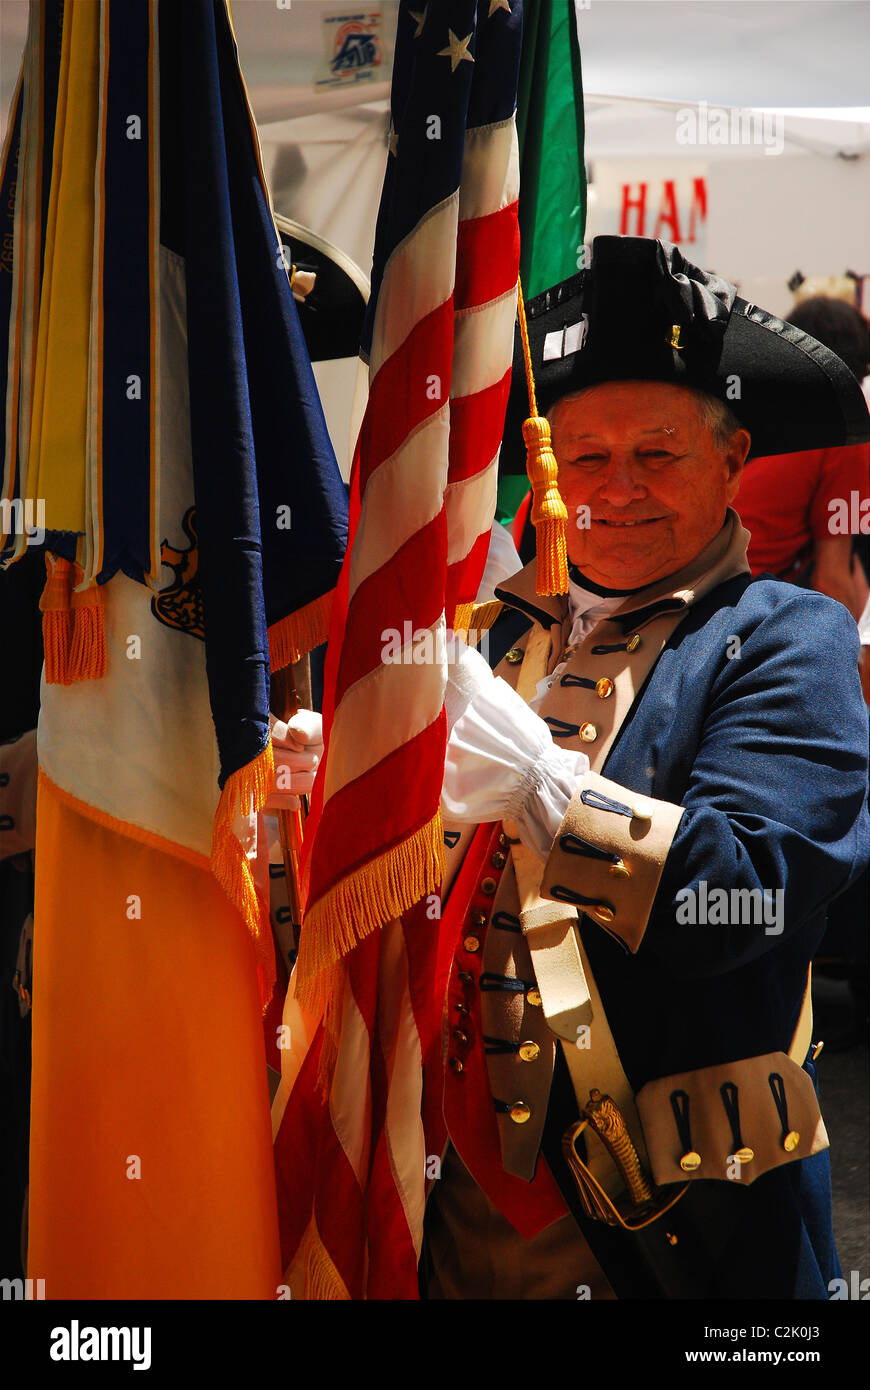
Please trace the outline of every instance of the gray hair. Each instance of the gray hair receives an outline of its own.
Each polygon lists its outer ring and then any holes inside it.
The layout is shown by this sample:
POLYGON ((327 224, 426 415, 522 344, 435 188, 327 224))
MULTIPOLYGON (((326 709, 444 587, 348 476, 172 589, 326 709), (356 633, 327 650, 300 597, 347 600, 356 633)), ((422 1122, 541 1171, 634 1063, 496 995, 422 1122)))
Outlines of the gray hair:
MULTIPOLYGON (((726 403, 703 389, 692 386, 683 386, 695 399, 702 424, 712 437, 716 448, 724 451, 734 433, 743 427, 726 403)), ((594 384, 559 398, 547 411, 547 419, 552 423, 553 413, 563 402, 580 398, 588 392, 596 389, 594 384)))

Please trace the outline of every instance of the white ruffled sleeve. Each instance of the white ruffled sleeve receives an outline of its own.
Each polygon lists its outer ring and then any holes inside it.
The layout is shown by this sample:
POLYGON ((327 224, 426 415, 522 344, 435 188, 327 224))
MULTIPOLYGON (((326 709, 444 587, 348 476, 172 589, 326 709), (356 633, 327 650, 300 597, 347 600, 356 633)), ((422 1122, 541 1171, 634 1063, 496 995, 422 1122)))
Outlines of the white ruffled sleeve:
POLYGON ((445 817, 452 823, 479 823, 507 818, 516 822, 522 841, 545 860, 570 801, 590 768, 586 754, 560 749, 553 742, 549 728, 507 683, 493 675, 482 656, 457 641, 457 659, 450 664, 446 703, 449 731, 442 800, 445 817))

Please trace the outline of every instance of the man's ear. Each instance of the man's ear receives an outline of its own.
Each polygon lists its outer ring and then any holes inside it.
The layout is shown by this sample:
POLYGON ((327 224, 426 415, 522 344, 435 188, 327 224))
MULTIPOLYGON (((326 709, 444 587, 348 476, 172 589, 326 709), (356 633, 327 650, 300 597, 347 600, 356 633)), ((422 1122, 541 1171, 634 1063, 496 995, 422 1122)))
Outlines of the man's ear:
POLYGON ((742 472, 751 443, 751 436, 745 429, 740 428, 731 435, 726 448, 725 459, 729 474, 726 486, 727 499, 729 503, 733 500, 737 493, 742 472))

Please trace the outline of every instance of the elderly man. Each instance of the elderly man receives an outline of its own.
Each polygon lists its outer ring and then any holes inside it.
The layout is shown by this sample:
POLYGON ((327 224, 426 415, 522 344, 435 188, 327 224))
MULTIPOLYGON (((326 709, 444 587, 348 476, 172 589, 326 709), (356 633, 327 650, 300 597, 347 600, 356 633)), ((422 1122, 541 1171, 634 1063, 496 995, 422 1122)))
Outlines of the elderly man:
POLYGON ((829 598, 748 573, 745 532, 731 507, 746 456, 866 438, 868 414, 850 374, 827 348, 738 298, 733 286, 686 263, 675 247, 644 239, 597 238, 591 268, 528 304, 530 347, 541 407, 548 410, 568 525, 569 593, 550 597, 536 593, 534 564, 500 586, 496 595, 528 618, 529 629, 492 674, 480 654, 464 649, 453 666, 446 705, 450 730, 443 796, 448 832, 448 909, 464 914, 446 997, 444 1111, 450 1141, 429 1197, 420 1287, 429 1298, 772 1297, 825 1299, 839 1272, 831 1229, 827 1138, 815 1095, 808 969, 824 928, 826 906, 860 870, 868 856, 866 715, 857 678, 857 633, 848 612, 829 598))

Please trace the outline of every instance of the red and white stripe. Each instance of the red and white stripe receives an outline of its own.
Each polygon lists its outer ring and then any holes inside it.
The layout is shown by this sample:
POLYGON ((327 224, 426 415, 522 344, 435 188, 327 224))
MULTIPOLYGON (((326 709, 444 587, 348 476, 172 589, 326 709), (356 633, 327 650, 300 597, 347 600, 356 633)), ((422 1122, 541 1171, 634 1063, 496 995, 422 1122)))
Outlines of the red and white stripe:
MULTIPOLYGON (((518 166, 514 118, 466 133, 461 188, 427 214, 391 255, 380 287, 370 357, 370 395, 359 442, 352 510, 352 547, 345 573, 347 617, 337 674, 317 835, 329 845, 328 867, 313 857, 307 911, 335 884, 430 821, 439 804, 444 755, 445 632, 457 605, 473 601, 483 572, 495 508, 498 454, 510 381, 519 245, 517 220, 518 166), (436 661, 383 662, 384 633, 410 621, 413 634, 430 629, 436 661)), ((314 1215, 318 1235, 351 1297, 416 1297, 416 1270, 422 1238, 425 1154, 422 1116, 424 1057, 440 1045, 440 1001, 432 987, 438 931, 423 902, 360 943, 347 958, 338 1056, 327 1105, 329 1117, 314 1150, 298 1157, 316 1168, 314 1215)), ((298 1152, 299 1134, 317 1128, 311 1078, 316 1044, 300 1059, 299 1050, 287 1052, 282 1103, 286 1105, 276 1136, 280 1188, 283 1153, 298 1152)), ((287 1192, 281 1197, 285 1247, 290 1255, 303 1236, 304 1215, 287 1192)), ((300 1018, 291 994, 284 1017, 299 1033, 300 1018)))

